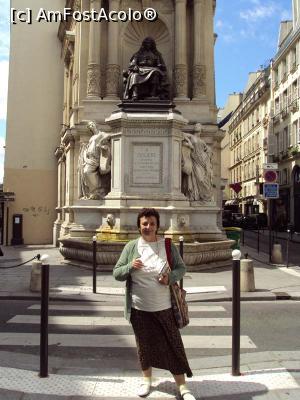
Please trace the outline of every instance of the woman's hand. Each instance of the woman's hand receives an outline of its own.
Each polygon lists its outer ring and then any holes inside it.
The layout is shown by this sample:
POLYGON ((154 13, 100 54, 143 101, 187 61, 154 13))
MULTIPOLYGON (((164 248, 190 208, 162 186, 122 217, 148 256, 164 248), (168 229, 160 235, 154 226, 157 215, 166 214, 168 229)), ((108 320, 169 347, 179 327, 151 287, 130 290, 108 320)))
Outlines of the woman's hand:
POLYGON ((159 283, 164 285, 168 285, 169 283, 169 274, 167 273, 163 274, 158 278, 159 283))
POLYGON ((138 259, 134 259, 132 262, 132 267, 135 269, 141 269, 143 268, 143 264, 141 260, 142 259, 136 258, 138 259))

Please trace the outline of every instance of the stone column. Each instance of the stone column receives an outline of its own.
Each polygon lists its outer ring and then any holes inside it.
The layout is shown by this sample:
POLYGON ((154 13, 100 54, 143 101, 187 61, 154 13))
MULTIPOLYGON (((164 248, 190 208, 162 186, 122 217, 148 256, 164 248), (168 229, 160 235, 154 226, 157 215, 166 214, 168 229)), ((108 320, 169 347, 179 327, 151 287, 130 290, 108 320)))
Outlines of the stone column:
POLYGON ((186 39, 187 35, 186 30, 186 0, 175 0, 175 65, 175 72, 174 76, 175 84, 175 92, 176 98, 182 98, 187 99, 187 53, 186 48, 187 44, 186 39))
MULTIPOLYGON (((118 47, 119 39, 118 41, 119 33, 119 22, 109 22, 108 25, 108 37, 109 43, 113 43, 113 45, 108 45, 108 61, 106 69, 106 98, 110 98, 115 99, 119 97, 118 94, 120 73, 120 69, 118 57, 118 53, 119 45, 118 47)), ((109 10, 112 11, 112 10, 117 11, 119 10, 119 6, 120 0, 109 0, 109 10)))
POLYGON ((205 43, 204 45, 203 23, 204 19, 203 17, 205 12, 204 5, 205 0, 194 0, 194 48, 193 73, 193 98, 201 98, 206 95, 206 69, 204 57, 204 49, 205 43))
MULTIPOLYGON (((90 27, 89 34, 89 55, 88 59, 87 82, 87 98, 100 98, 100 41, 101 27, 101 23, 94 21, 89 22, 90 27)), ((100 10, 100 0, 90 0, 90 9, 100 10)))

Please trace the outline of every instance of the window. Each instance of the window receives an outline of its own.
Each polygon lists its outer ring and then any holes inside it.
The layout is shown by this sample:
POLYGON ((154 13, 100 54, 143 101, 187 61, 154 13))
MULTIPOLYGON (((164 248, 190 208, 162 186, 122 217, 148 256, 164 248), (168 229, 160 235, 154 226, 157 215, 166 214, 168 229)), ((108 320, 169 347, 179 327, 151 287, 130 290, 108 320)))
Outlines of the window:
POLYGON ((279 152, 283 151, 283 131, 279 132, 278 137, 279 146, 278 144, 279 152))
POLYGON ((292 85, 292 101, 297 99, 298 87, 297 80, 295 80, 292 85))
POLYGON ((298 120, 294 121, 294 122, 292 126, 292 133, 291 144, 296 145, 297 143, 298 126, 298 120))
POLYGON ((278 69, 277 67, 274 71, 274 85, 277 86, 278 84, 278 69))
POLYGON ((296 57, 297 59, 296 46, 291 52, 291 56, 290 60, 291 62, 290 69, 292 72, 295 71, 296 67, 296 57))
POLYGON ((275 114, 278 114, 280 110, 280 100, 278 96, 275 100, 275 114))
POLYGON ((281 171, 280 178, 280 183, 284 185, 287 184, 288 184, 288 172, 287 168, 285 168, 281 171))
POLYGON ((283 82, 286 78, 286 67, 287 69, 286 59, 282 61, 281 66, 281 79, 283 82))
POLYGON ((287 107, 287 104, 288 94, 286 89, 283 93, 283 97, 282 106, 283 109, 287 107))

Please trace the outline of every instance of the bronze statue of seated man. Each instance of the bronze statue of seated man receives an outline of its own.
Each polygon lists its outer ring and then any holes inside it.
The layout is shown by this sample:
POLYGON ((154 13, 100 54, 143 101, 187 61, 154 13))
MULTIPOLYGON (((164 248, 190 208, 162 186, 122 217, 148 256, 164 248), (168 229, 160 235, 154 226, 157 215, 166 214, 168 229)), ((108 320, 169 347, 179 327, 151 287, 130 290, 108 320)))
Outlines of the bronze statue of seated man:
POLYGON ((138 52, 133 55, 129 65, 128 70, 123 73, 125 83, 124 98, 126 100, 130 100, 157 99, 167 99, 169 98, 166 66, 160 53, 156 48, 156 42, 150 37, 148 37, 143 40, 141 47, 138 52))

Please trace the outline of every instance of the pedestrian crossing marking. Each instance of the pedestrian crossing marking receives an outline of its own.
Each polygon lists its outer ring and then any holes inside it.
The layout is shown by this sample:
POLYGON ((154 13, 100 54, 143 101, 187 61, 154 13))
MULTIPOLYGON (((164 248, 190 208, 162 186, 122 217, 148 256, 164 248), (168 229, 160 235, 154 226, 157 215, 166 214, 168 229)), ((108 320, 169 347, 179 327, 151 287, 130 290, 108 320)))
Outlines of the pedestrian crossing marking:
MULTIPOLYGON (((49 345, 54 345, 62 347, 78 347, 101 348, 136 348, 136 344, 134 335, 102 335, 96 334, 92 335, 83 333, 82 335, 74 334, 49 334, 49 345)), ((183 334, 182 337, 184 345, 186 349, 230 349, 232 345, 232 335, 219 335, 215 336, 209 335, 187 335, 183 334)), ((40 342, 40 333, 0 332, 0 346, 39 346, 40 342)), ((248 336, 241 335, 240 339, 241 349, 253 349, 257 347, 248 336)))
MULTIPOLYGON (((110 317, 76 316, 49 316, 48 321, 49 325, 88 326, 128 326, 129 322, 123 317, 110 317)), ((232 318, 191 318, 189 326, 200 327, 210 327, 231 326, 232 318)), ((30 324, 40 324, 40 315, 16 315, 16 316, 7 321, 7 323, 30 324)))
MULTIPOLYGON (((87 305, 67 305, 51 304, 49 306, 49 310, 58 311, 87 311, 85 312, 101 311, 105 312, 106 311, 124 311, 124 305, 117 306, 95 305, 91 304, 87 305)), ((222 306, 210 306, 194 305, 188 304, 189 312, 226 312, 225 308, 222 306)), ((32 310, 40 310, 41 306, 39 304, 35 304, 28 307, 27 309, 32 310)))
MULTIPOLYGON (((198 287, 184 287, 188 295, 189 294, 194 294, 209 293, 222 292, 226 291, 226 286, 200 286, 198 287)), ((81 293, 79 292, 89 293, 87 292, 93 293, 93 288, 90 286, 75 286, 70 285, 66 286, 57 286, 50 288, 57 291, 73 293, 81 293)), ((97 294, 104 294, 121 295, 125 295, 125 287, 105 287, 99 285, 97 289, 97 294)))

